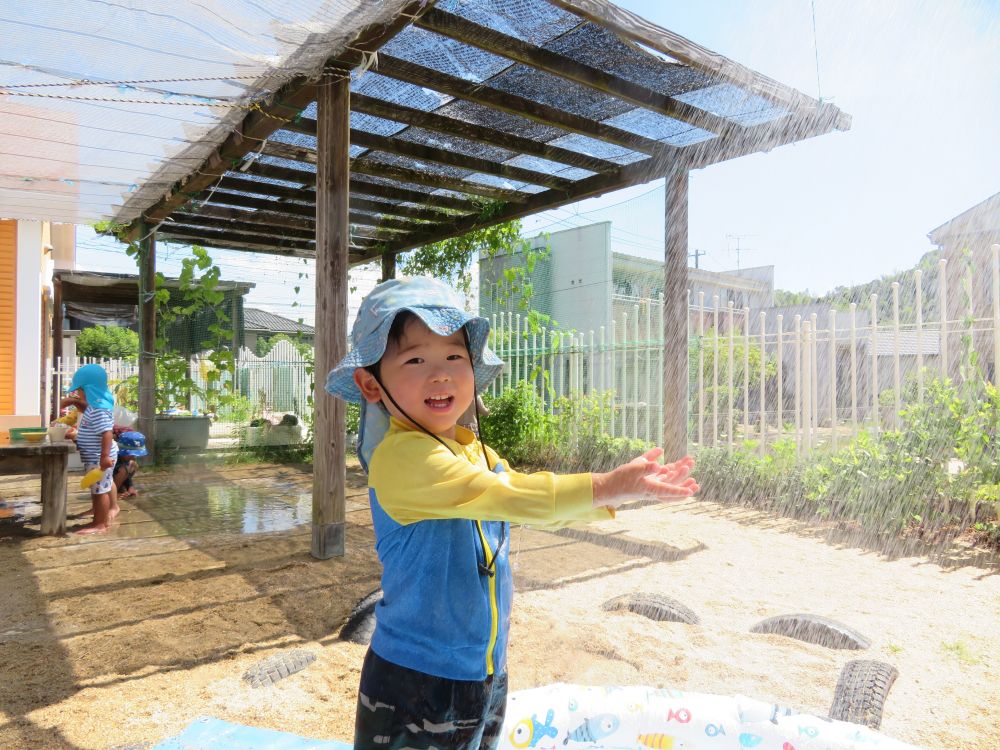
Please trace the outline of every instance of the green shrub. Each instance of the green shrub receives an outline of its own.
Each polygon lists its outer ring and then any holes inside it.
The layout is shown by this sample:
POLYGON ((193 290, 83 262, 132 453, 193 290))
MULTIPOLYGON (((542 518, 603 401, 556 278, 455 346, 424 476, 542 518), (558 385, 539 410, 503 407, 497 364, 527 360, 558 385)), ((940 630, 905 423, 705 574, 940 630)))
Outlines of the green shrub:
POLYGON ((77 338, 76 349, 78 356, 83 357, 121 359, 128 359, 133 360, 137 358, 139 349, 139 338, 137 333, 130 329, 113 326, 92 326, 82 330, 77 338))
POLYGON ((480 429, 483 440, 503 458, 516 465, 530 464, 537 454, 537 450, 549 432, 549 419, 545 411, 543 401, 531 384, 523 381, 503 391, 497 396, 484 395, 483 400, 490 413, 481 420, 480 429))
POLYGON ((360 403, 348 402, 346 404, 345 422, 347 434, 358 434, 360 425, 360 403))
POLYGON ((483 440, 513 465, 526 470, 544 469, 561 472, 607 471, 647 451, 651 446, 643 441, 624 438, 612 438, 604 433, 611 416, 611 393, 561 397, 554 402, 552 415, 546 413, 544 401, 531 384, 521 381, 495 397, 484 396, 484 402, 490 410, 489 416, 483 418, 481 428, 483 440))
POLYGON ((700 496, 720 502, 764 509, 776 509, 786 515, 799 515, 805 510, 802 494, 801 468, 797 459, 794 440, 785 439, 774 442, 764 455, 760 454, 758 442, 746 440, 738 449, 731 452, 724 448, 707 448, 698 452, 694 475, 700 485, 700 496))

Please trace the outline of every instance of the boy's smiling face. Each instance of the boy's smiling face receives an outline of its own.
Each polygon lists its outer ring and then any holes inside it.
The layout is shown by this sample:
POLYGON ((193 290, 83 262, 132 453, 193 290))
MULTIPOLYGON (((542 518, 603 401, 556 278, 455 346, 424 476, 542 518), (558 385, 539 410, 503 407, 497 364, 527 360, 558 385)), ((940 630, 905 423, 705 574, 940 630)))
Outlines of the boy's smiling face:
MULTIPOLYGON (((406 322, 398 342, 390 340, 379 365, 379 376, 383 385, 402 410, 421 426, 435 434, 454 440, 457 421, 472 402, 474 395, 474 375, 463 333, 459 330, 448 336, 435 335, 419 318, 414 317, 406 322)), ((391 398, 385 397, 374 375, 361 367, 355 370, 354 378, 366 400, 373 403, 381 400, 391 415, 416 428, 415 424, 397 409, 391 398)))

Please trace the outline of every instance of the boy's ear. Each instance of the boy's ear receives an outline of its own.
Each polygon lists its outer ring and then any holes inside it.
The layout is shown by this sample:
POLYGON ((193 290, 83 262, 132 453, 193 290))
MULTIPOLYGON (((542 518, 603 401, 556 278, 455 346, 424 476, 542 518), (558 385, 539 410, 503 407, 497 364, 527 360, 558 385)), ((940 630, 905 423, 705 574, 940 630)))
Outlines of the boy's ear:
POLYGON ((366 368, 356 368, 353 377, 355 383, 358 387, 366 401, 372 403, 376 403, 380 402, 382 397, 381 390, 375 377, 366 368))

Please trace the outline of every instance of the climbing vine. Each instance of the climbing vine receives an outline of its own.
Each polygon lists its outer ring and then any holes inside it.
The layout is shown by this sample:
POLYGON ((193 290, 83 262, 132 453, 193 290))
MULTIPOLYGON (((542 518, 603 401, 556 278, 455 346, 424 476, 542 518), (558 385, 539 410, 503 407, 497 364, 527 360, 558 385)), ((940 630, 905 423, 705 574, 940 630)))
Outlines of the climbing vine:
MULTIPOLYGON (((190 255, 182 259, 176 289, 172 290, 166 286, 166 277, 160 272, 155 273, 152 297, 157 321, 157 333, 154 349, 156 365, 156 407, 158 414, 177 407, 188 408, 194 396, 203 400, 211 413, 235 399, 233 376, 235 365, 232 347, 233 323, 223 304, 226 295, 219 287, 221 271, 205 248, 192 244, 190 255), (205 381, 204 387, 192 376, 188 357, 173 349, 169 336, 172 325, 201 315, 207 319, 206 337, 195 344, 201 352, 200 374, 205 381)), ((115 237, 126 246, 124 251, 139 265, 141 258, 140 243, 126 239, 127 226, 103 222, 94 225, 95 231, 115 237)), ((137 376, 120 383, 117 392, 120 399, 128 405, 137 406, 137 376)))

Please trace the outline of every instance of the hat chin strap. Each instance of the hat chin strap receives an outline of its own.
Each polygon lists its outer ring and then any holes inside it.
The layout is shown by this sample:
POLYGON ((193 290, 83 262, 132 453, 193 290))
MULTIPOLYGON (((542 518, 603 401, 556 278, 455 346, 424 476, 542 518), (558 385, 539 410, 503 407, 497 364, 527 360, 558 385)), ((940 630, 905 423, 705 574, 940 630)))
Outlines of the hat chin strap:
MULTIPOLYGON (((455 451, 443 440, 407 414, 405 410, 397 403, 383 383, 379 375, 375 371, 370 371, 383 392, 389 399, 397 410, 411 423, 445 447, 457 458, 455 451)), ((488 566, 481 563, 478 565, 480 573, 491 578, 496 575, 496 563, 506 539, 506 523, 502 523, 500 538, 496 548, 491 554, 491 560, 488 566)), ((489 464, 489 459, 482 439, 481 434, 477 435, 484 461, 488 470, 492 469, 489 464)), ((480 414, 474 386, 473 404, 476 412, 477 427, 480 423, 480 414)), ((472 355, 466 330, 463 326, 463 333, 471 365, 472 361, 472 355)), ((475 370, 473 364, 473 381, 475 384, 475 370)), ((487 546, 484 539, 483 544, 487 546)))
MULTIPOLYGON (((449 450, 452 454, 457 456, 452 448, 437 435, 426 428, 416 420, 409 416, 396 401, 384 384, 373 367, 370 372, 384 393, 389 399, 395 408, 408 420, 426 434, 430 436, 449 450)), ((476 375, 473 361, 473 357, 467 329, 462 325, 463 338, 468 355, 473 376, 474 392, 473 403, 476 413, 477 427, 480 423, 480 416, 478 402, 476 397, 475 380, 476 375)), ((488 469, 493 469, 489 465, 489 459, 482 440, 481 433, 477 435, 483 457, 488 469)))
POLYGON ((416 426, 422 431, 433 438, 447 448, 454 456, 455 454, 451 447, 438 436, 426 428, 416 420, 409 416, 405 410, 397 403, 379 377, 374 371, 372 374, 382 391, 389 399, 394 406, 408 421, 416 426))

